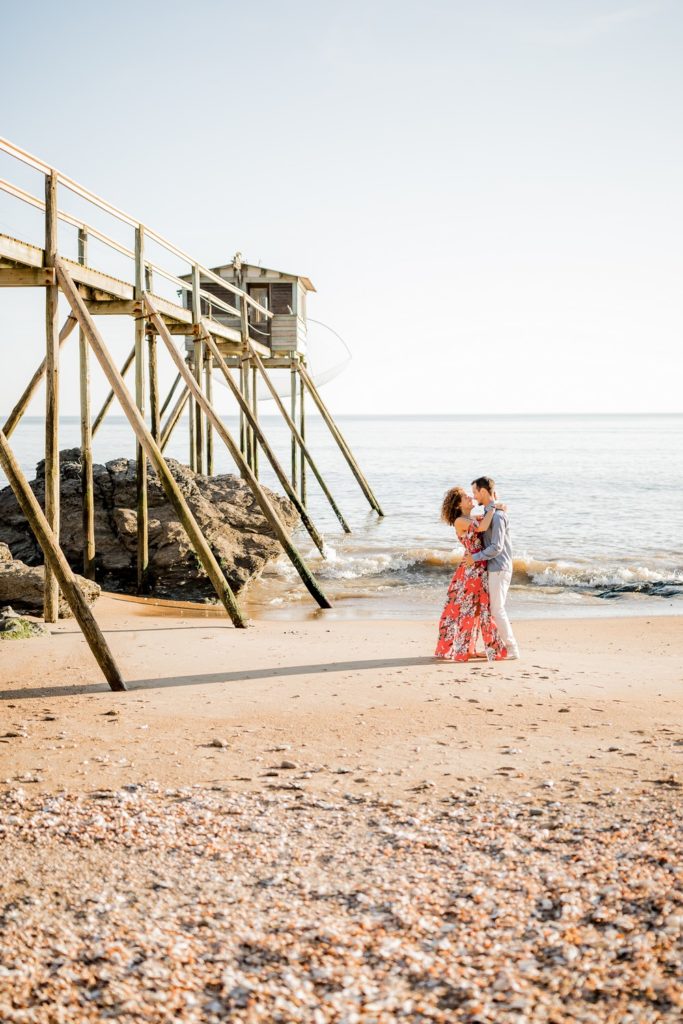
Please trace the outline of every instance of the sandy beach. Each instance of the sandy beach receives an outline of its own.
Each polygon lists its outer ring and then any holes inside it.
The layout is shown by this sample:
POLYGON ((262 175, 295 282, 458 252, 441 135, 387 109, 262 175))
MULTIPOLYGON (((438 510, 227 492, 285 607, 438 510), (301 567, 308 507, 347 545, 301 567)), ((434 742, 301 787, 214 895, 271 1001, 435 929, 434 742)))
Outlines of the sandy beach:
POLYGON ((683 747, 683 618, 521 622, 516 626, 525 657, 512 663, 456 665, 433 660, 433 622, 259 622, 239 633, 219 617, 169 613, 104 597, 96 611, 131 689, 120 695, 108 691, 74 622, 63 621, 44 639, 4 643, 0 652, 3 717, 0 740, 0 1019, 11 1024, 70 1022, 288 1022, 390 1024, 394 1021, 626 1024, 680 1020, 683 1009, 683 837, 680 824, 683 747))
POLYGON ((297 786, 306 792, 378 793, 410 800, 428 789, 438 796, 475 784, 507 797, 540 787, 569 796, 593 790, 635 792, 661 785, 683 767, 683 618, 540 621, 521 622, 516 626, 525 657, 511 663, 443 663, 433 659, 434 623, 308 621, 256 622, 246 631, 235 631, 225 619, 186 612, 180 617, 134 603, 104 598, 96 612, 126 678, 130 692, 116 696, 108 690, 73 619, 60 622, 46 639, 4 644, 0 656, 4 736, 0 737, 0 779, 5 786, 25 783, 45 791, 156 781, 163 785, 228 784, 238 791, 297 786))

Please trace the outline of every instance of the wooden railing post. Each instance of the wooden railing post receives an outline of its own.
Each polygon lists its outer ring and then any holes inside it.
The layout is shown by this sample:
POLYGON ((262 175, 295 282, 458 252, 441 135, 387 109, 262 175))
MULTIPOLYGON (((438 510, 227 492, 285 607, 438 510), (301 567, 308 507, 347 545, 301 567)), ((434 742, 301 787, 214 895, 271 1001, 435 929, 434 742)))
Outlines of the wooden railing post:
MULTIPOLYGON (((58 540, 60 523, 59 413, 59 370, 58 305, 59 290, 57 284, 46 287, 46 367, 45 371, 46 411, 45 434, 45 516, 50 529, 58 540)), ((57 173, 52 171, 46 176, 45 205, 45 267, 54 267, 57 259, 58 239, 57 173)), ((58 584, 51 565, 46 561, 45 568, 44 616, 46 622, 55 623, 58 618, 58 584)))
MULTIPOLYGON (((148 548, 147 466, 147 462, 143 446, 139 441, 136 447, 137 533, 137 587, 140 594, 145 588, 149 559, 148 548)), ((145 320, 144 313, 141 309, 135 317, 135 396, 137 408, 144 420, 145 408, 145 320)), ((139 224, 135 231, 135 299, 140 300, 144 292, 144 228, 139 224)))
MULTIPOLYGON (((89 345, 81 327, 79 333, 80 403, 81 433, 81 480, 82 502, 83 544, 83 576, 90 579, 95 579, 95 554, 93 458, 92 445, 90 387, 89 345)), ((83 265, 87 265, 87 232, 83 229, 79 229, 78 238, 78 262, 83 265)))
MULTIPOLYGON (((152 436, 158 444, 160 440, 160 423, 159 396, 158 368, 156 334, 151 330, 147 330, 147 339, 149 378, 150 425, 152 436)), ((152 269, 149 265, 145 265, 145 292, 153 292, 153 276, 152 269)))

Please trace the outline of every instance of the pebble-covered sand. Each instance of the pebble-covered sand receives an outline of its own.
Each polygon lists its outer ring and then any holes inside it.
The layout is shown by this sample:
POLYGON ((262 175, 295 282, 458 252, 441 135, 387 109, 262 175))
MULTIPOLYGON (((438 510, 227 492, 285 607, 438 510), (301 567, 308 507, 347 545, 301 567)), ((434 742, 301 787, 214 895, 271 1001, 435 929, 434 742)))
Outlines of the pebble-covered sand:
POLYGON ((388 1024, 394 1021, 626 1024, 683 1021, 683 834, 680 791, 664 786, 647 795, 612 795, 567 802, 535 793, 509 800, 486 795, 480 787, 418 803, 347 795, 325 798, 292 790, 245 794, 222 787, 166 788, 152 783, 82 793, 38 794, 14 787, 0 796, 0 1021, 4 1024, 80 1024, 84 1022, 287 1022, 388 1024))

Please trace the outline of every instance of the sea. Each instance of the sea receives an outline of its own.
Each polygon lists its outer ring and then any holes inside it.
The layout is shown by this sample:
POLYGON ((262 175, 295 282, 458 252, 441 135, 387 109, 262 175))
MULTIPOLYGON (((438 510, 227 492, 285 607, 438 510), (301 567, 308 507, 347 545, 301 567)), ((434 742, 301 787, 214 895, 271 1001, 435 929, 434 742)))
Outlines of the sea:
MULTIPOLYGON (((683 415, 444 415, 338 416, 337 422, 383 509, 383 518, 372 511, 322 419, 309 414, 306 426, 307 445, 353 532, 345 535, 310 470, 307 476, 308 511, 326 540, 326 558, 321 557, 301 527, 294 539, 334 607, 321 613, 285 556, 269 566, 245 598, 252 617, 300 619, 318 616, 357 619, 437 619, 462 550, 452 529, 439 520, 442 496, 453 485, 467 486, 480 474, 494 477, 499 497, 508 504, 515 559, 509 606, 512 618, 683 615, 683 415)), ((134 455, 134 439, 125 418, 111 414, 93 441, 96 462, 134 455)), ((32 479, 43 450, 43 419, 26 416, 11 439, 24 472, 32 479)), ((259 418, 284 468, 291 466, 289 430, 264 402, 259 418)), ((60 419, 60 448, 79 445, 78 417, 60 419)), ((166 454, 187 462, 187 431, 179 424, 166 454)), ((235 472, 230 456, 215 437, 216 472, 235 472)), ((262 452, 259 477, 267 486, 281 490, 262 452)), ((226 417, 226 427, 237 437, 237 418, 226 417)))

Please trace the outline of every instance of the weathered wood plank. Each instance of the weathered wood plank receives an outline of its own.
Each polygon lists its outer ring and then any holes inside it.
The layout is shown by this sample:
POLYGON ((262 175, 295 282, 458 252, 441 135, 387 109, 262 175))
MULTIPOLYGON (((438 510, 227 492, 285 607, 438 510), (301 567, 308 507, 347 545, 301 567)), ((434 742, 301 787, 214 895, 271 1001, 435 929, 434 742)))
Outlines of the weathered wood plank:
POLYGON ((0 431, 0 463, 19 505, 31 528, 43 552, 46 567, 50 566, 51 572, 62 591, 85 638, 111 689, 115 691, 124 691, 126 687, 114 658, 102 633, 59 546, 57 538, 51 528, 14 456, 4 432, 0 431))
MULTIPOLYGON (((45 516, 50 529, 58 540, 60 523, 59 414, 59 364, 58 287, 54 285, 46 288, 46 355, 45 372, 46 410, 45 433, 45 516)), ((45 177, 45 266, 54 268, 57 255, 58 212, 57 207, 57 175, 53 172, 45 177)), ((45 562, 45 575, 44 620, 52 624, 58 620, 58 603, 59 595, 57 579, 50 564, 45 562)))
POLYGON ((0 287, 46 287, 55 285, 55 275, 54 268, 46 267, 44 268, 0 268, 0 287))
MULTIPOLYGON (((79 364, 81 443, 81 474, 83 545, 83 576, 90 579, 95 579, 95 554, 93 460, 92 443, 90 385, 89 347, 82 328, 79 331, 79 364)), ((87 263, 87 235, 83 230, 79 230, 78 241, 78 250, 79 262, 87 263)))
MULTIPOLYGON (((147 469, 145 450, 139 439, 136 449, 137 534, 137 587, 139 593, 143 592, 146 586, 149 559, 148 540, 147 469)), ((145 412, 145 323, 142 311, 135 320, 135 399, 140 415, 144 420, 145 412)), ((144 290, 144 230, 140 224, 135 230, 135 299, 141 301, 144 290)))

